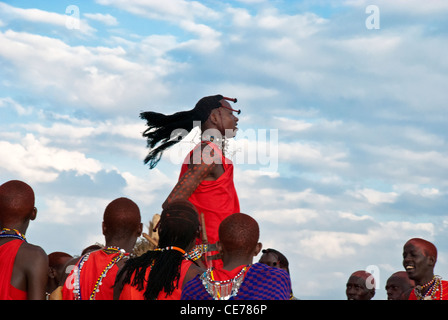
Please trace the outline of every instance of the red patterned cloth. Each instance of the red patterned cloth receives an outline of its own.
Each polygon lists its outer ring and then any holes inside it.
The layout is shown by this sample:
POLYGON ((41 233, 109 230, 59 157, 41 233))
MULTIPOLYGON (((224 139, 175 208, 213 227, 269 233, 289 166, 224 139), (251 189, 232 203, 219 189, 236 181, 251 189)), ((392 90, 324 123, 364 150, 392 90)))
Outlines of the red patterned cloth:
MULTIPOLYGON (((224 172, 217 180, 211 181, 202 181, 188 200, 197 208, 199 214, 204 213, 205 224, 208 241, 211 245, 218 241, 218 229, 221 222, 229 215, 240 212, 239 200, 236 191, 233 180, 233 175, 234 169, 232 161, 225 157, 217 145, 211 142, 206 142, 216 153, 215 157, 221 160, 224 172)), ((201 144, 198 144, 190 153, 186 158, 182 166, 179 178, 183 176, 188 169, 188 164, 193 153, 201 150, 201 144)))
MULTIPOLYGON (((441 281, 441 287, 437 288, 436 287, 436 292, 433 300, 448 300, 448 281, 442 280, 441 281), (442 298, 441 296, 442 293, 442 298)), ((408 301, 409 300, 418 300, 418 299, 415 293, 415 289, 411 291, 408 301)))
MULTIPOLYGON (((99 250, 87 254, 81 257, 77 264, 67 278, 63 287, 62 292, 63 300, 87 300, 92 299, 92 294, 94 291, 95 286, 101 275, 109 264, 122 253, 116 253, 108 254, 103 250, 99 250), (75 292, 79 289, 79 293, 75 292)), ((99 291, 94 293, 93 300, 113 300, 113 287, 118 270, 119 270, 115 263, 107 272, 105 277, 101 281, 97 288, 99 291)))
POLYGON ((0 300, 27 300, 27 292, 20 290, 16 288, 10 284, 15 260, 18 251, 24 240, 15 239, 7 242, 0 246, 0 300))

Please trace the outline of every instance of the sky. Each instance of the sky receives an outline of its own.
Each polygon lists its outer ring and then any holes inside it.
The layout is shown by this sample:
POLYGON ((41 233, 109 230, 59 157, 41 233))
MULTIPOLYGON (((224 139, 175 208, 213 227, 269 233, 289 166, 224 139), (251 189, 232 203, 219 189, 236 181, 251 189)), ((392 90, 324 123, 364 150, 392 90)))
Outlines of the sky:
POLYGON ((141 111, 156 111, 168 114, 191 109, 201 97, 218 94, 239 99, 234 108, 241 109, 238 134, 229 144, 228 155, 235 164, 234 180, 242 211, 254 217, 259 223, 263 248, 276 248, 288 258, 294 295, 303 300, 344 300, 346 283, 351 273, 358 270, 369 270, 377 279, 376 301, 386 299, 385 282, 392 273, 402 270, 402 247, 409 238, 418 237, 434 242, 440 252, 434 272, 448 280, 448 151, 447 147, 448 83, 448 2, 439 0, 368 0, 321 0, 285 1, 247 0, 221 1, 153 0, 39 1, 16 0, 0 2, 0 183, 15 179, 27 182, 35 190, 38 215, 28 228, 27 239, 49 253, 60 250, 78 256, 83 248, 96 242, 104 243, 101 226, 104 209, 114 198, 127 197, 138 203, 146 227, 177 181, 182 160, 197 140, 197 131, 164 154, 157 167, 151 170, 142 162, 148 150, 142 134, 146 124, 138 117, 141 111))

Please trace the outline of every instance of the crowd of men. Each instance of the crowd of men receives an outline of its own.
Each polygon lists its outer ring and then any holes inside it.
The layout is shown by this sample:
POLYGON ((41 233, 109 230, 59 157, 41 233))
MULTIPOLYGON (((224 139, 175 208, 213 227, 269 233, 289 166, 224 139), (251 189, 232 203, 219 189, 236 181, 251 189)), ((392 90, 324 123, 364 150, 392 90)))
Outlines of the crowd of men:
MULTIPOLYGON (((29 223, 37 218, 34 190, 27 183, 17 180, 6 181, 0 187, 0 300, 46 299, 59 300, 256 300, 294 300, 287 259, 277 250, 265 249, 258 263, 253 261, 262 249, 257 220, 241 211, 233 179, 233 162, 225 156, 227 140, 236 136, 239 110, 232 109, 228 101, 236 103, 237 99, 216 95, 201 98, 193 109, 168 115, 150 111, 140 113, 141 118, 147 121, 147 130, 143 133, 150 149, 145 161, 153 169, 166 149, 171 147, 197 126, 201 129, 201 141, 186 157, 180 171, 179 180, 163 203, 160 218, 149 230, 155 237, 143 234, 152 246, 136 252, 136 241, 143 233, 140 210, 137 204, 129 198, 117 198, 110 202, 104 210, 102 229, 106 245, 86 248, 80 257, 75 258, 64 252, 55 252, 47 255, 41 247, 29 243, 25 236, 29 223)), ((433 271, 437 258, 437 250, 433 244, 423 239, 411 239, 403 247, 403 262, 406 272, 396 273, 388 280, 386 288, 390 299, 446 299, 448 293, 447 282, 434 275, 433 271)), ((372 275, 364 271, 357 271, 350 276, 346 288, 347 299, 368 300, 375 296, 375 283, 372 275)))

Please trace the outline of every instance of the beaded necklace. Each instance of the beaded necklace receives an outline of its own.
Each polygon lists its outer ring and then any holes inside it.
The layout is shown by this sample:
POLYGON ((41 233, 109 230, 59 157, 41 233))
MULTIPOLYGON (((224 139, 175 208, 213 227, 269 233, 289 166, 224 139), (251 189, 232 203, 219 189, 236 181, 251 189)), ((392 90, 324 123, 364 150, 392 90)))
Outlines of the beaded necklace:
POLYGON ((0 238, 15 238, 27 242, 25 235, 20 232, 16 229, 2 228, 2 230, 0 232, 0 238), (16 234, 11 234, 6 232, 13 232, 16 234))
MULTIPOLYGON (((130 254, 125 252, 125 250, 115 246, 110 246, 101 250, 107 253, 109 252, 119 254, 112 259, 101 273, 99 277, 95 283, 94 287, 89 297, 89 300, 95 300, 96 293, 100 292, 99 288, 102 284, 103 279, 106 277, 108 271, 117 263, 122 259, 128 259, 130 254)), ((88 259, 91 253, 88 253, 81 258, 78 264, 78 266, 74 271, 75 278, 74 289, 73 291, 76 299, 78 300, 82 300, 81 294, 80 283, 80 276, 81 270, 84 264, 88 259)))
POLYGON ((440 292, 440 300, 442 300, 443 293, 442 278, 439 276, 434 275, 433 279, 427 283, 421 286, 419 285, 415 287, 414 291, 416 296, 418 300, 435 300, 436 294, 439 290, 440 292), (423 294, 423 290, 425 289, 428 288, 425 294, 423 294))
POLYGON ((174 246, 167 246, 169 247, 161 248, 157 248, 153 250, 155 251, 159 251, 174 250, 179 252, 183 254, 183 255, 185 254, 185 250, 182 249, 178 247, 174 246))
POLYGON ((218 146, 224 156, 227 154, 228 150, 228 142, 226 137, 218 138, 219 137, 210 136, 208 137, 204 137, 202 141, 208 141, 213 143, 218 146))
POLYGON ((246 265, 248 266, 243 267, 239 273, 235 277, 231 279, 220 281, 214 280, 213 269, 209 269, 200 276, 203 285, 207 292, 212 296, 214 300, 228 300, 233 297, 236 296, 243 281, 245 276, 246 272, 250 265, 246 265))
POLYGON ((184 254, 184 258, 193 261, 195 261, 201 258, 203 254, 203 252, 206 252, 207 250, 206 245, 196 245, 192 250, 184 254))

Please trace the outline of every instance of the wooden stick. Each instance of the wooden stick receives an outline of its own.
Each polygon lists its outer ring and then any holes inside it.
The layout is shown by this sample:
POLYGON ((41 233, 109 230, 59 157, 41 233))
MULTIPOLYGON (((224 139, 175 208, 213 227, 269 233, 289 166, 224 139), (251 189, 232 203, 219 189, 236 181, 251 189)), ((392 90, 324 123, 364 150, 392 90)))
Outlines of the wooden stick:
POLYGON ((142 236, 151 243, 155 246, 157 247, 158 245, 158 243, 147 234, 146 233, 142 233, 142 236))
MULTIPOLYGON (((200 215, 201 220, 202 232, 202 246, 204 250, 204 246, 208 245, 208 240, 206 232, 205 221, 204 214, 202 211, 200 215)), ((207 269, 211 269, 211 265, 207 258, 208 256, 208 247, 207 249, 204 253, 203 251, 204 262, 207 269)))
POLYGON ((208 244, 208 240, 206 232, 205 221, 204 214, 202 211, 200 216, 201 218, 202 234, 202 240, 203 244, 208 244))

